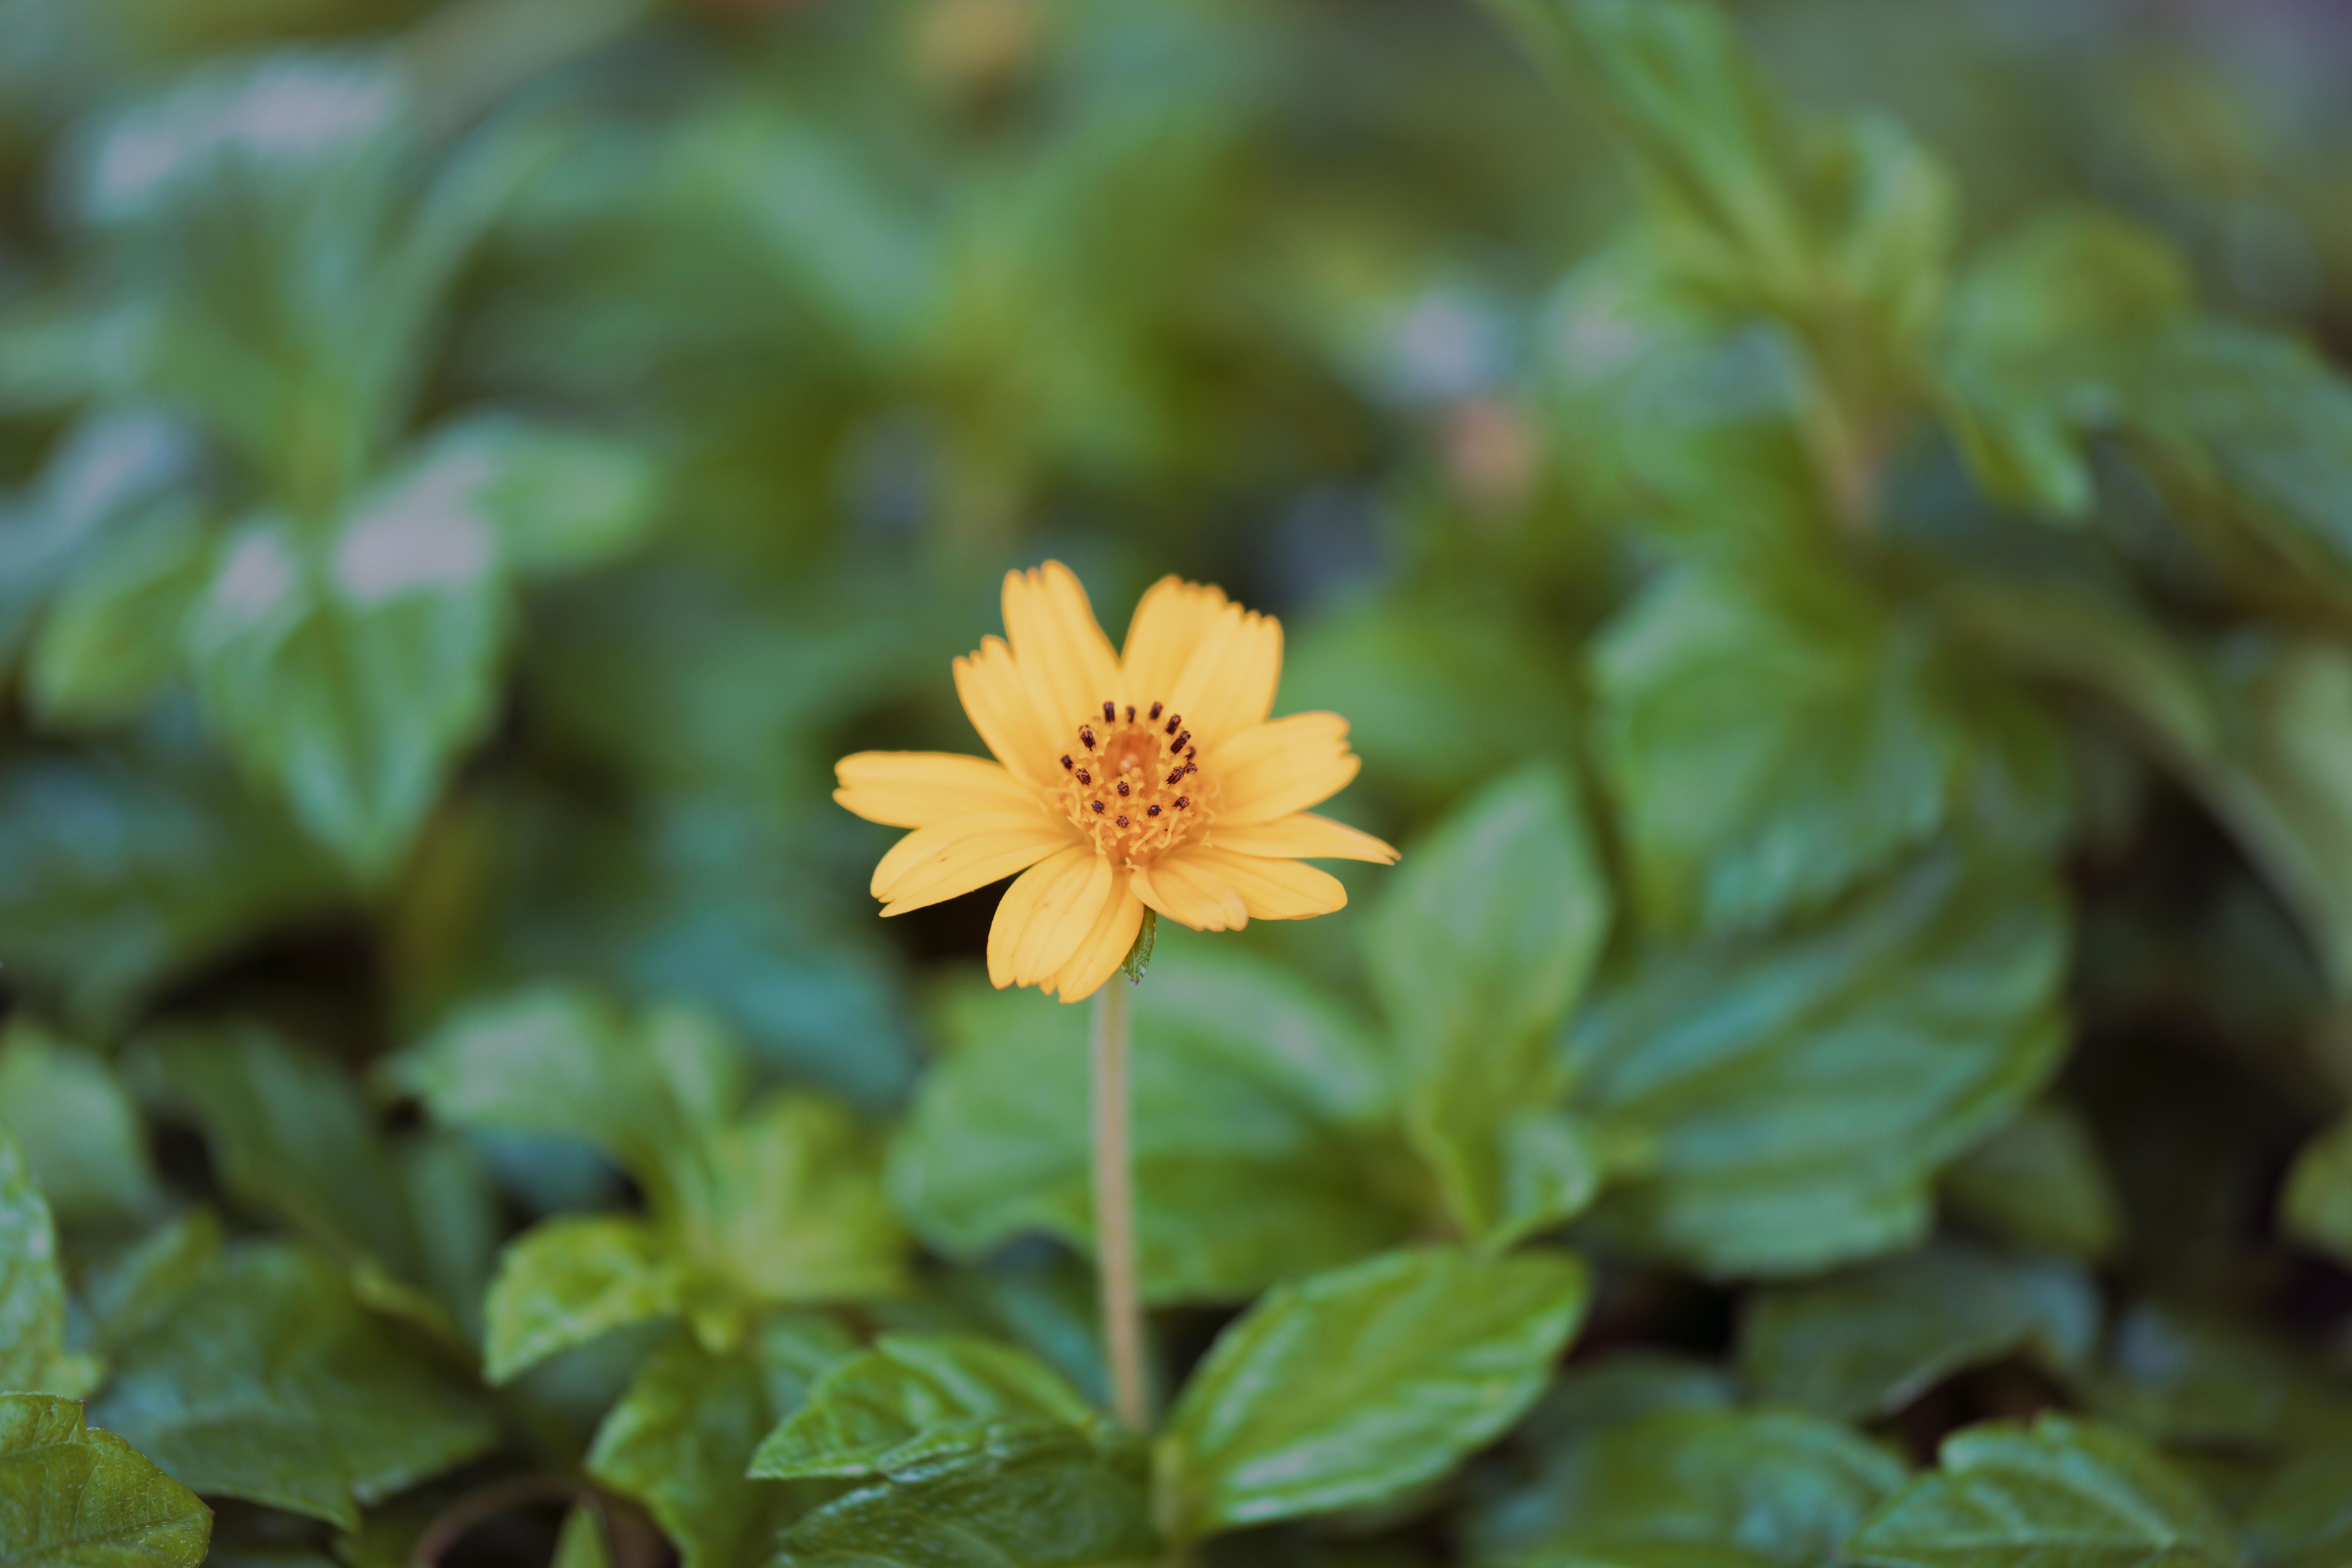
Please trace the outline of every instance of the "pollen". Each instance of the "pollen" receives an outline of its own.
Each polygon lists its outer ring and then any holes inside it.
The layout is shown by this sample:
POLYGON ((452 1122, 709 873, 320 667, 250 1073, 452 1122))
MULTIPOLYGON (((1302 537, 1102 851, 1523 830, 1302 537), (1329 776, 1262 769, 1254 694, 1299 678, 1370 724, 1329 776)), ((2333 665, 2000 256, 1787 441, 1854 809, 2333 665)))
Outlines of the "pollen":
POLYGON ((1069 731, 1093 757, 1094 771, 1122 809, 1107 813, 1104 792, 1086 768, 1067 772, 1060 795, 1069 820, 1105 855, 1124 867, 1147 867, 1180 844, 1199 837, 1208 826, 1213 786, 1201 772, 1192 732, 1183 729, 1181 715, 1167 716, 1165 701, 1155 700, 1143 709, 1108 699, 1069 731))

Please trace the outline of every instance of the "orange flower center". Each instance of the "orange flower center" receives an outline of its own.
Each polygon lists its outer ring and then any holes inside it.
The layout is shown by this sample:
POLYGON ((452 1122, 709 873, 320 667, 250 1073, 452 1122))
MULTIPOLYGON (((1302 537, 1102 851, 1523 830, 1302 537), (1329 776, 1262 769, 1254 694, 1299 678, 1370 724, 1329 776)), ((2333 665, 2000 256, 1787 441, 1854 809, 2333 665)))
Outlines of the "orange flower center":
POLYGON ((1121 709, 1108 701, 1072 730, 1072 748, 1057 759, 1066 775, 1062 801, 1068 817, 1115 865, 1146 866, 1204 828, 1213 814, 1215 785, 1199 768, 1198 745, 1178 714, 1166 712, 1162 701, 1121 709))

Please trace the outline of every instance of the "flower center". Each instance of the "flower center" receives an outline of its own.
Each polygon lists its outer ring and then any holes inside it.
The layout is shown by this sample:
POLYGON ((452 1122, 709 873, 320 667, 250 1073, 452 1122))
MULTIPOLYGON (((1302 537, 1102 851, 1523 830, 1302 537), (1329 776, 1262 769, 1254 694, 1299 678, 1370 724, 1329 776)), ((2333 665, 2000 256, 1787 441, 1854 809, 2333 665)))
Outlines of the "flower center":
POLYGON ((1166 713, 1163 702, 1121 708, 1106 700, 1099 713, 1076 726, 1072 749, 1058 759, 1066 776, 1062 798, 1068 818, 1117 864, 1146 866, 1180 843, 1202 832, 1213 813, 1215 785, 1198 767, 1198 747, 1179 714, 1166 713))

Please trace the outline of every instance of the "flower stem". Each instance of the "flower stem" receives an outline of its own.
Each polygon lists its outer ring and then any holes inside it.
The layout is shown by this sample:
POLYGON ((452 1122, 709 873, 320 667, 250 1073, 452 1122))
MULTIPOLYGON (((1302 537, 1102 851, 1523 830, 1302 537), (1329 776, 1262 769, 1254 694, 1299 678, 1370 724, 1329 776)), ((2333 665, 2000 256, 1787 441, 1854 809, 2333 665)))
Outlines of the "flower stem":
POLYGON ((1094 1215, 1103 1330, 1114 1415, 1131 1430, 1143 1431, 1149 1426, 1143 1346, 1143 1323, 1135 1231, 1129 1077, 1128 984, 1116 974, 1096 993, 1092 1033, 1092 1133, 1094 1215))

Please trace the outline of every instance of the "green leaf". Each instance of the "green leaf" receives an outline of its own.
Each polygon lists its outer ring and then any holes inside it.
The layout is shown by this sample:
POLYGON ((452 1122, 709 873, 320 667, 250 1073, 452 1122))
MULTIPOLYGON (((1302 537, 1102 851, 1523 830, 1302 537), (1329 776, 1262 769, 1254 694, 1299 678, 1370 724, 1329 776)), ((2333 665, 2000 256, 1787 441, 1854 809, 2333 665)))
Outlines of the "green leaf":
POLYGON ((2213 1310, 2158 1300, 2135 1302, 2108 1330, 2104 1361, 2079 1380, 2081 1394, 2095 1414, 2168 1447, 2206 1447, 2258 1454, 2352 1443, 2352 1396, 2320 1364, 2249 1322, 2213 1310))
POLYGON ((653 518, 657 479, 647 458, 625 442, 544 426, 510 415, 477 413, 431 433, 402 468, 382 485, 370 505, 373 515, 392 524, 425 531, 447 530, 453 518, 463 519, 496 541, 500 563, 509 571, 525 574, 557 574, 595 565, 625 551, 642 538, 653 518))
POLYGON ((551 1355, 632 1323, 675 1314, 681 1306, 685 1273, 672 1244, 642 1219, 622 1215, 564 1216, 541 1223, 505 1247, 487 1302, 484 1373, 493 1384, 503 1384, 551 1355))
POLYGON ((73 1400, 34 1394, 0 1394, 0 1568, 193 1568, 205 1560, 213 1523, 211 1510, 116 1435, 85 1427, 81 1406, 73 1400))
POLYGON ((26 667, 26 694, 31 710, 46 728, 101 730, 132 719, 152 704, 180 671, 182 626, 211 566, 210 539, 200 514, 184 500, 154 506, 131 527, 117 527, 62 588, 41 623, 26 667))
POLYGON ((1434 1250, 1395 1252, 1271 1290, 1219 1336, 1170 1416, 1159 1459, 1164 1528, 1179 1542, 1229 1528, 1375 1503, 1438 1477, 1512 1424, 1542 1392, 1553 1363, 1581 1321, 1590 1288, 1583 1264, 1567 1254, 1534 1252, 1499 1258, 1434 1250))
POLYGON ((302 826, 364 880, 382 880, 397 866, 458 754, 490 721, 506 606, 494 539, 470 520, 446 513, 422 519, 383 509, 356 514, 324 546, 315 544, 282 520, 248 521, 223 542, 215 571, 188 618, 187 652, 209 718, 247 772, 281 792, 302 826))
POLYGON ((1596 1163, 1576 1127, 1552 1111, 1566 1087, 1548 1037, 1580 995, 1610 926, 1612 900, 1567 776, 1555 767, 1537 764, 1494 784, 1455 814, 1396 871, 1367 935, 1368 973, 1405 1049, 1408 1126, 1416 1148, 1435 1170, 1450 1210, 1465 1237, 1501 1245, 1567 1217, 1589 1202, 1597 1185, 1596 1163))
POLYGON ((0 1129, 0 1389, 79 1396, 98 1382, 100 1369, 90 1358, 66 1351, 66 1300, 51 1215, 15 1141, 0 1129))
POLYGON ((2063 1102, 2045 1100, 2027 1108, 2017 1118, 1960 1156, 1943 1173, 1938 1190, 1948 1211, 1969 1224, 2014 1246, 2098 1261, 2116 1247, 2122 1229, 2121 1202, 2084 1119, 2063 1102))
POLYGON ((2282 1468, 2262 1489, 2243 1521, 2258 1561, 2272 1568, 2335 1568, 2352 1557, 2352 1447, 2341 1447, 2301 1458, 2282 1468))
POLYGON ((360 1505, 375 1501, 486 1450, 497 1437, 496 1423, 472 1392, 361 1310, 343 1274, 309 1251, 282 1244, 247 1243, 226 1253, 159 1303, 150 1292, 145 1311, 110 1324, 101 1341, 117 1372, 93 1415, 200 1494, 242 1498, 357 1530, 360 1505))
POLYGON ((886 1335, 872 1347, 835 1363, 812 1385, 806 1403, 765 1438, 751 1459, 751 1476, 779 1479, 897 1475, 939 1453, 995 1446, 1017 1429, 1036 1426, 1085 1426, 1095 1414, 1057 1373, 1024 1351, 967 1335, 886 1335))
POLYGON ((612 1568, 612 1558, 605 1524, 598 1508, 591 1502, 575 1502, 567 1511, 559 1534, 551 1568, 612 1568))
POLYGON ((2070 1568, 2089 1562, 2186 1568, 2231 1568, 2243 1557, 2224 1520, 2188 1480, 2137 1442, 2099 1425, 2044 1415, 2029 1428, 1986 1424, 1945 1438, 1938 1469, 1921 1477, 1885 1504, 1848 1542, 1842 1560, 1863 1568, 2070 1568))
POLYGON ((2053 1259, 2015 1258, 1948 1239, 1905 1256, 1876 1261, 1820 1279, 1764 1289, 1748 1297, 1738 1345, 1742 1376, 1761 1399, 1812 1408, 1843 1420, 1860 1420, 1895 1413, 1950 1373, 2023 1350, 2054 1371, 2078 1370, 2088 1358, 2099 1329, 2100 1303, 2095 1285, 2077 1266, 2053 1259))
POLYGON ((1144 1457, 1140 1446, 1114 1434, 1099 1438, 1069 1429, 1022 1428, 982 1447, 951 1449, 820 1508, 784 1532, 774 1558, 775 1568, 979 1568, 984 1564, 1021 1564, 1027 1568, 1108 1568, 1158 1561, 1159 1548, 1149 1517, 1144 1457))
POLYGON ((1599 752, 1622 813, 1639 904, 1659 924, 1718 932, 1762 929, 1813 909, 1888 867, 1933 835, 1946 819, 1964 742, 1958 720, 1938 689, 1927 629, 1832 574, 1691 568, 1663 578, 1602 632, 1592 651, 1599 752))
POLYGON ((2297 1156, 2281 1201, 2281 1223, 2285 1233, 2342 1262, 2352 1263, 2352 1117, 2346 1117, 2309 1142, 2297 1156))
POLYGON ((34 1177, 55 1211, 65 1219, 122 1220, 144 1214, 156 1200, 155 1179, 139 1116, 103 1058, 68 1045, 26 1016, 18 1016, 0 1037, 0 1121, 15 1137, 34 1177))
MULTIPOLYGON (((1412 1214, 1388 1193, 1402 1153, 1383 1137, 1392 1111, 1389 1065, 1359 1023, 1318 994, 1276 971, 1171 932, 1131 1009, 1139 1239, 1146 1296, 1156 1301, 1241 1300, 1270 1283, 1378 1250, 1409 1233, 1412 1214)), ((948 993, 940 1028, 951 1047, 922 1081, 912 1114, 890 1149, 889 1190, 920 1237, 949 1256, 972 1259, 1026 1231, 1042 1230, 1084 1247, 1091 1235, 1086 1017, 1030 992, 993 992, 976 977, 948 993)))
POLYGON ((1895 1456, 1836 1422, 1793 1411, 1669 1406, 1577 1434, 1544 1472, 1543 1484, 1475 1521, 1472 1561, 1483 1563, 1622 1565, 1631 1568, 1731 1568, 1750 1563, 1803 1568, 1827 1562, 1861 1521, 1906 1479, 1906 1468, 1895 1456))
POLYGON ((1711 1275, 1793 1274, 1898 1247, 1924 1237, 1931 1216, 1930 1186, 1937 1166, 1981 1138, 2039 1092, 2057 1065, 2067 1034, 2057 990, 2066 958, 2066 920, 2057 890, 2040 870, 1946 853, 1916 865, 1810 927, 1770 938, 1651 948, 1590 1003, 1569 1040, 1576 1106, 1613 1138, 1647 1146, 1647 1163, 1612 1188, 1590 1216, 1604 1233, 1644 1253, 1675 1258, 1711 1275))
POLYGON ((803 1313, 782 1315, 765 1325, 755 1339, 729 1352, 714 1353, 681 1332, 656 1348, 599 1429, 586 1465, 598 1482, 643 1503, 680 1553, 685 1568, 758 1568, 769 1561, 778 1526, 805 1510, 818 1497, 805 1488, 748 1480, 745 1470, 762 1436, 800 1405, 811 1382, 827 1364, 854 1348, 854 1340, 827 1319, 803 1313))

